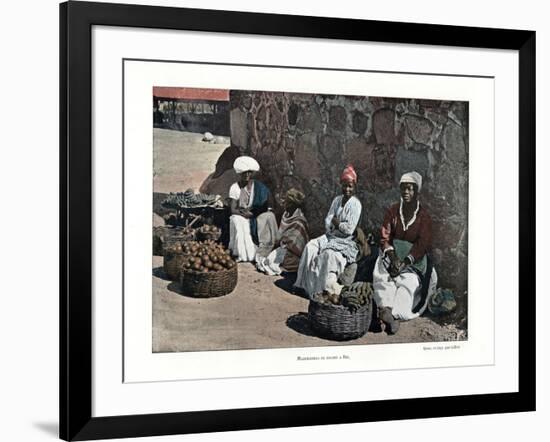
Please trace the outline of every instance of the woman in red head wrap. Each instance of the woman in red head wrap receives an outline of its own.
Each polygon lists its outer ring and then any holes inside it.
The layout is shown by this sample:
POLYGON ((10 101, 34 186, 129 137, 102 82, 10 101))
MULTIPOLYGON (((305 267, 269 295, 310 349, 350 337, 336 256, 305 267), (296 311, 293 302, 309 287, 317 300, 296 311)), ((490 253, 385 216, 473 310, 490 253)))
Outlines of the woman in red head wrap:
POLYGON ((347 265, 356 261, 358 249, 353 237, 361 215, 362 207, 358 198, 354 196, 356 189, 357 175, 352 165, 348 165, 344 170, 341 176, 341 184, 342 194, 334 198, 325 220, 325 234, 308 242, 301 257, 295 287, 302 289, 310 296, 326 290, 338 294, 342 287, 338 283, 338 278, 347 265))
POLYGON ((344 170, 341 176, 341 182, 344 182, 349 181, 355 184, 356 186, 357 180, 357 175, 353 166, 353 165, 349 164, 344 170))

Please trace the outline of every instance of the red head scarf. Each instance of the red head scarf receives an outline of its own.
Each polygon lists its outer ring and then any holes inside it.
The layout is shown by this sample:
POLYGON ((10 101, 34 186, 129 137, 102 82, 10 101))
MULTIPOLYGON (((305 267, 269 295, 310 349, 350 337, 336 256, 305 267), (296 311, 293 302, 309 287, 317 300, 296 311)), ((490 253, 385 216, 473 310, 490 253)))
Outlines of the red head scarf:
POLYGON ((352 181, 355 185, 357 182, 357 175, 353 166, 354 165, 348 164, 344 170, 340 178, 341 182, 350 181, 352 181))

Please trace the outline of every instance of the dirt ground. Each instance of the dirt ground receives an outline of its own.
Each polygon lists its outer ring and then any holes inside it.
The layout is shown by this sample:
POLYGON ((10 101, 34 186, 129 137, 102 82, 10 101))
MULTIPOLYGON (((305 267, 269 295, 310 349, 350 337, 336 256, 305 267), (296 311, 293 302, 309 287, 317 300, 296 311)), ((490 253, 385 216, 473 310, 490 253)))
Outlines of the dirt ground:
MULTIPOLYGON (((153 352, 166 352, 294 347, 345 345, 341 343, 320 338, 310 329, 307 318, 308 300, 292 292, 290 282, 281 277, 273 277, 258 273, 251 263, 238 263, 239 280, 236 289, 226 296, 207 299, 192 298, 180 292, 179 284, 166 279, 162 270, 163 257, 153 257, 153 352)), ((426 316, 402 324, 398 334, 391 336, 384 332, 376 333, 370 332, 357 340, 349 341, 345 344, 382 344, 406 342, 451 341, 464 339, 464 332, 453 326, 442 326, 426 316)))
POLYGON ((221 154, 230 143, 230 139, 226 137, 215 136, 224 143, 217 144, 202 142, 203 134, 155 128, 153 135, 154 148, 153 165, 153 191, 159 193, 182 192, 189 188, 193 188, 197 192, 200 186, 210 173, 214 171, 216 162, 221 154))
MULTIPOLYGON (((236 289, 226 296, 208 299, 196 299, 180 293, 178 283, 167 280, 162 270, 163 258, 155 256, 152 263, 153 307, 153 352, 163 352, 321 346, 344 344, 317 337, 310 328, 307 319, 308 300, 293 293, 290 282, 281 277, 271 277, 257 272, 252 264, 242 262, 238 266, 239 277, 236 289)), ((158 193, 181 191, 191 187, 196 190, 213 170, 219 156, 231 141, 226 137, 227 144, 212 144, 201 142, 202 134, 154 129, 154 191, 158 193)), ((406 342, 426 342, 462 340, 466 338, 464 331, 437 318, 422 317, 402 324, 398 334, 390 337, 385 332, 368 334, 347 344, 382 344, 406 342)), ((162 218, 156 216, 156 222, 162 222, 162 218)))

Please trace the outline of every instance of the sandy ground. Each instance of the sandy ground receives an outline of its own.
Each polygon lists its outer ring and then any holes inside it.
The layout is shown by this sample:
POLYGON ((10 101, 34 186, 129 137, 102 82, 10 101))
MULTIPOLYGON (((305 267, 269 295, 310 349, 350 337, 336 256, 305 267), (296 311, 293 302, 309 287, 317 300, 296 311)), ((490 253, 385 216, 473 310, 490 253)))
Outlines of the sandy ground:
POLYGON ((153 186, 154 192, 166 193, 173 192, 182 192, 189 188, 193 188, 196 192, 208 175, 214 171, 217 160, 221 154, 230 143, 230 138, 216 136, 224 142, 220 144, 212 144, 201 141, 203 134, 155 128, 153 135, 154 148, 153 167, 154 171, 153 186))
POLYGON ((382 344, 406 342, 452 341, 464 339, 464 333, 453 326, 441 326, 426 316, 402 324, 398 334, 391 336, 384 332, 376 333, 369 332, 361 338, 343 343, 318 338, 310 328, 307 319, 308 300, 291 292, 290 282, 281 277, 273 277, 261 274, 249 263, 239 263, 239 279, 236 289, 226 296, 207 299, 192 298, 180 292, 179 284, 165 279, 162 269, 163 257, 154 257, 153 264, 153 352, 162 352, 297 347, 362 344, 382 344))
MULTIPOLYGON (((257 272, 251 264, 239 263, 239 280, 236 289, 228 295, 219 298, 205 299, 192 298, 179 292, 179 284, 165 279, 162 269, 163 257, 153 257, 153 352, 162 352, 320 346, 344 344, 319 338, 310 329, 307 319, 308 300, 293 294, 289 282, 280 277, 270 277, 257 272)), ((229 138, 226 144, 212 144, 201 142, 202 134, 154 129, 154 191, 160 193, 182 191, 190 187, 196 190, 213 170, 219 156, 229 144, 229 138)), ((393 336, 383 333, 368 333, 360 339, 348 341, 348 345, 359 344, 381 344, 405 342, 452 341, 465 339, 464 332, 451 325, 441 325, 429 318, 423 317, 402 324, 399 333, 393 336)), ((161 224, 163 219, 155 214, 155 224, 161 224)))

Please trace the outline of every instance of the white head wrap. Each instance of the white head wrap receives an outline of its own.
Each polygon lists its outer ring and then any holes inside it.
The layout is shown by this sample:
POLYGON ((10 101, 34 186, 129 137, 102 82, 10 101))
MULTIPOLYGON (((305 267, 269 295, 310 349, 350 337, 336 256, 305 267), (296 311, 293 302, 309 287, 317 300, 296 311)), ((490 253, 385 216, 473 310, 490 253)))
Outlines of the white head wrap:
POLYGON ((258 172, 260 169, 259 163, 253 158, 248 156, 239 156, 234 162, 233 167, 236 173, 239 174, 248 171, 258 172))
POLYGON ((412 171, 407 173, 403 174, 400 180, 400 184, 403 183, 412 183, 417 185, 418 191, 420 191, 422 186, 422 176, 418 173, 414 171, 412 171))

